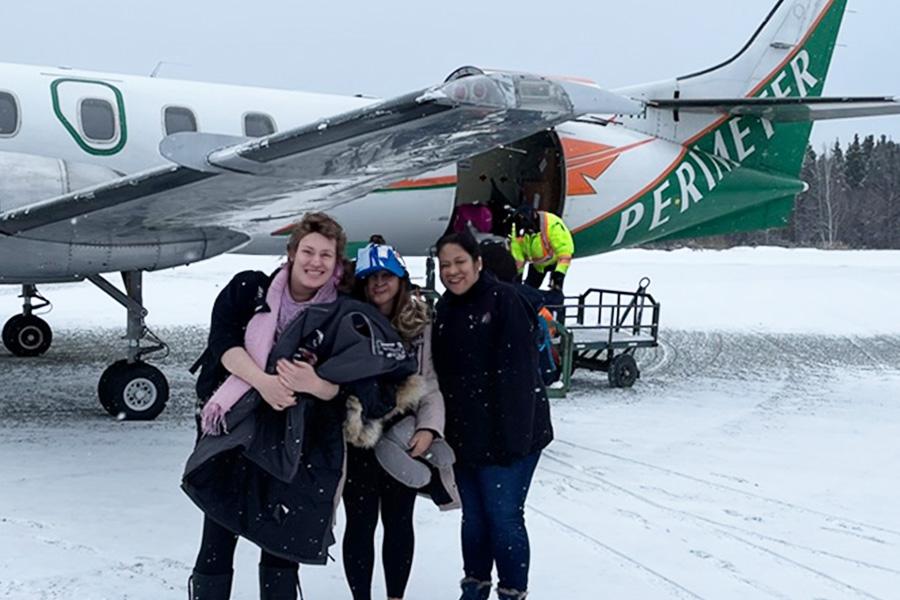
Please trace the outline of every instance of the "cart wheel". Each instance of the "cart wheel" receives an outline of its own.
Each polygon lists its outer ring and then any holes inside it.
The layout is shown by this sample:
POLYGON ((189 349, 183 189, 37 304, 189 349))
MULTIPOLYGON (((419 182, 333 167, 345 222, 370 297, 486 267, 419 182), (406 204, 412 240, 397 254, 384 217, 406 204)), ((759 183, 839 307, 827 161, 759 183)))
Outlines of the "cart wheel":
POLYGON ((609 367, 608 374, 608 379, 611 387, 631 388, 639 376, 639 370, 636 362, 633 356, 629 354, 621 354, 613 359, 609 367))

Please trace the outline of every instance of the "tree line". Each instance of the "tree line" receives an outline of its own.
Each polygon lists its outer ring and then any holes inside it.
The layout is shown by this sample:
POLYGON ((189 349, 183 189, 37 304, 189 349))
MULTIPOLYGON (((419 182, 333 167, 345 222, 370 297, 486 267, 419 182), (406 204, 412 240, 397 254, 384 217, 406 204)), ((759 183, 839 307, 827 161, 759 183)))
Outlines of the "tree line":
POLYGON ((900 145, 884 136, 868 136, 861 140, 858 135, 845 148, 838 140, 829 148, 815 149, 809 146, 800 178, 809 184, 809 190, 798 196, 793 215, 787 227, 747 233, 740 233, 693 240, 690 246, 719 248, 740 245, 773 245, 797 247, 868 249, 900 249, 900 145))

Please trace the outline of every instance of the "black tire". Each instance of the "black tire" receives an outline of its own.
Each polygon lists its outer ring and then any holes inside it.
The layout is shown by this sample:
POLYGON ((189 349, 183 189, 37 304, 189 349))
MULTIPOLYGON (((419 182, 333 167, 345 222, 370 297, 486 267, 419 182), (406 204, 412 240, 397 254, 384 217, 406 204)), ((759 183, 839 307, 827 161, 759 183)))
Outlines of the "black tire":
POLYGON ((629 354, 622 354, 613 358, 608 370, 608 378, 611 387, 631 388, 639 376, 639 370, 636 362, 633 356, 629 354))
POLYGON ((16 315, 8 320, 3 328, 2 335, 3 344, 14 355, 22 357, 31 357, 43 355, 50 347, 52 342, 52 330, 46 321, 33 315, 16 315))
POLYGON ((99 402, 109 415, 116 416, 121 412, 118 404, 109 389, 109 383, 113 374, 116 374, 121 369, 121 365, 128 361, 120 360, 107 367, 103 372, 98 382, 98 388, 97 390, 99 402))
POLYGON ((101 376, 98 385, 98 396, 101 404, 108 413, 124 420, 154 420, 164 409, 169 397, 169 385, 163 373, 153 366, 143 362, 129 363, 125 360, 120 360, 108 367, 101 376))

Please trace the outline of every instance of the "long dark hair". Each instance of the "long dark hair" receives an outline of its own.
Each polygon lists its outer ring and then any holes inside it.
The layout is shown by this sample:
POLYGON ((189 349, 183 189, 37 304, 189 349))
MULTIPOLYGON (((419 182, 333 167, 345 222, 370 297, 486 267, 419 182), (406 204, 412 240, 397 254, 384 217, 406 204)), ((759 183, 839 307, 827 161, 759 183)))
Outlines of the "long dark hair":
MULTIPOLYGON (((399 278, 399 290, 394 300, 391 314, 389 318, 393 326, 406 342, 411 342, 420 336, 431 319, 427 303, 415 294, 412 284, 408 276, 399 278)), ((366 290, 366 279, 357 278, 354 285, 354 295, 357 299, 368 302, 366 290)), ((388 245, 383 237, 376 234, 371 236, 369 242, 373 244, 388 245)))

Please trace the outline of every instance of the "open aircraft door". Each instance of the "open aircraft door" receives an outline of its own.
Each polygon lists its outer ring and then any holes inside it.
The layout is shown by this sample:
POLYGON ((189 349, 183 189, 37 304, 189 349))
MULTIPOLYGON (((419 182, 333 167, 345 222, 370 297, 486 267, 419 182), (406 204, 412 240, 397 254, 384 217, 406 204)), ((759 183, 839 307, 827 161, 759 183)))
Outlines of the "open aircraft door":
POLYGON ((564 151, 559 137, 554 130, 546 130, 458 163, 458 184, 455 201, 456 206, 473 203, 478 203, 488 206, 492 215, 492 233, 506 237, 510 232, 509 217, 520 204, 528 204, 540 210, 562 215, 565 203, 566 175, 564 151))

